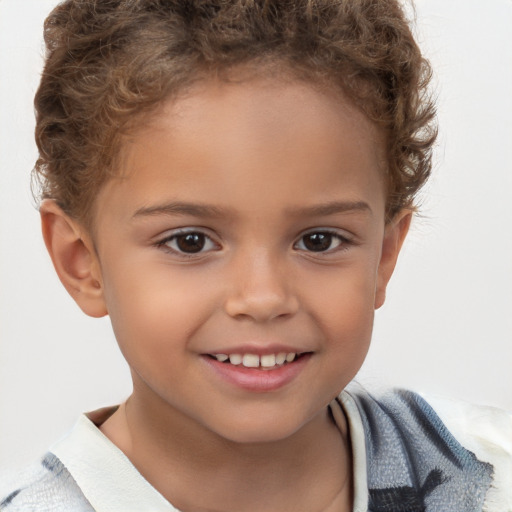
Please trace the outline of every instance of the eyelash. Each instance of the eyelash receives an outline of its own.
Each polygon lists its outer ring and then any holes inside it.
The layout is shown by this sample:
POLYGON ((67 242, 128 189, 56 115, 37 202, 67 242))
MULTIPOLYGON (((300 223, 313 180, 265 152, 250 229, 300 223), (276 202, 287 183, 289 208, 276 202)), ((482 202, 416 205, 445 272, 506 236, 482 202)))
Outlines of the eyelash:
MULTIPOLYGON (((212 250, 219 250, 220 245, 213 240, 211 236, 198 229, 189 229, 175 232, 154 244, 169 253, 176 254, 184 258, 196 258, 212 250), (194 252, 186 252, 177 248, 170 246, 170 243, 178 241, 180 237, 184 237, 188 235, 199 235, 204 238, 205 244, 211 244, 211 247, 205 251, 203 246, 200 250, 194 252), (217 249, 212 248, 217 246, 217 249)), ((317 229, 302 234, 297 241, 293 244, 293 248, 314 255, 331 254, 346 250, 352 245, 354 245, 354 241, 334 230, 317 228, 317 229), (330 238, 330 246, 335 239, 339 243, 336 247, 318 251, 310 250, 304 246, 304 238, 314 235, 326 235, 330 238), (304 249, 297 246, 302 243, 304 249)))

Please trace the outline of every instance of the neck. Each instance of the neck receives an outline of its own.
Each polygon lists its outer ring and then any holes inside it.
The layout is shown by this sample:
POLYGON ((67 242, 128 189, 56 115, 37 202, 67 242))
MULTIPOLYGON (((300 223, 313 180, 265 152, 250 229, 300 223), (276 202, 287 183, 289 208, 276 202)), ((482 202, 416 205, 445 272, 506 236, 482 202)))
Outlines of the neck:
POLYGON ((351 510, 352 498, 351 466, 347 427, 343 417, 336 426, 327 408, 289 437, 276 441, 261 443, 239 443, 223 438, 175 410, 171 410, 157 399, 153 400, 141 393, 135 392, 100 429, 124 452, 139 471, 165 498, 182 511, 270 511, 306 510, 310 511, 351 510))

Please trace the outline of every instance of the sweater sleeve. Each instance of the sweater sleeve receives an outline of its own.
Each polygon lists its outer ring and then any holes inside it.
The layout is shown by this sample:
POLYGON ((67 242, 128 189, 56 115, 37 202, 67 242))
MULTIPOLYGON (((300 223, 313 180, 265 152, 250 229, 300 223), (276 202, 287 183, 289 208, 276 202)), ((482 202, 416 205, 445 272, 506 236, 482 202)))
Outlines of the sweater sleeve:
POLYGON ((479 406, 455 400, 430 396, 425 396, 440 418, 457 440, 469 450, 475 454, 478 459, 492 464, 494 469, 493 476, 493 483, 486 496, 483 512, 512 512, 512 414, 506 411, 488 406, 479 406))
POLYGON ((95 512, 70 474, 57 457, 51 454, 47 454, 38 465, 31 468, 20 474, 15 484, 7 494, 0 498, 0 511, 4 512, 70 512, 95 512))

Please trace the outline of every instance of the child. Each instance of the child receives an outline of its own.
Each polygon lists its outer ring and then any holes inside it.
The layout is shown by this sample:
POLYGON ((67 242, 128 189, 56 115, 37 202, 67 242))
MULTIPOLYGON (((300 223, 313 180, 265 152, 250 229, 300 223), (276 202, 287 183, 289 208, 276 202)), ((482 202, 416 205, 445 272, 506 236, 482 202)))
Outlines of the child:
POLYGON ((376 399, 350 382, 361 366, 370 342, 374 309, 380 308, 414 209, 414 197, 429 175, 435 131, 433 107, 424 93, 430 73, 394 0, 259 2, 84 1, 64 1, 45 23, 48 59, 36 100, 39 159, 36 166, 42 188, 41 214, 45 241, 61 281, 84 312, 97 318, 109 314, 117 340, 131 370, 135 390, 125 403, 81 417, 71 433, 51 448, 37 474, 14 489, 0 504, 1 510, 236 511, 438 511, 511 510, 510 421, 505 413, 495 412, 492 440, 482 440, 474 410, 448 411, 443 403, 428 404, 416 394, 400 390, 376 399))

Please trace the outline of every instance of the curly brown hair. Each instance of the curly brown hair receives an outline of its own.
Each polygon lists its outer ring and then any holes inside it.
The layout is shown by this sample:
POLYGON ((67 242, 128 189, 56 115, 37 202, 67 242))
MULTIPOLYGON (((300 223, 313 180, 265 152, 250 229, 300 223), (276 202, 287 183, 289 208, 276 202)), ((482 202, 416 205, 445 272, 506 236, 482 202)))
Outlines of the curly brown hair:
POLYGON ((280 68, 298 78, 335 87, 341 91, 371 119, 384 129, 387 136, 387 218, 404 208, 413 206, 415 196, 430 174, 432 147, 436 137, 435 110, 428 88, 432 70, 415 42, 399 0, 65 0, 52 11, 45 23, 46 62, 35 101, 37 119, 36 136, 39 154, 34 171, 42 198, 52 198, 72 217, 87 222, 95 198, 101 185, 116 173, 116 161, 124 136, 136 125, 135 121, 197 80, 212 74, 224 73, 242 64, 253 64, 264 71, 280 68))

